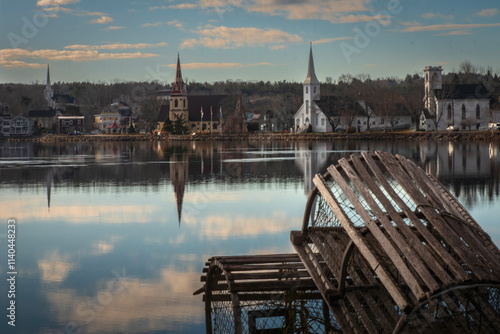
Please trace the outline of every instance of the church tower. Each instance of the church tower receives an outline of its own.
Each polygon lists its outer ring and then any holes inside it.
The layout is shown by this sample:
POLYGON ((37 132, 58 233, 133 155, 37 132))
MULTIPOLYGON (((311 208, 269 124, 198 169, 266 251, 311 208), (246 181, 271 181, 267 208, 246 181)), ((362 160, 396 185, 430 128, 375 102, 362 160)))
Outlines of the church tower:
POLYGON ((175 80, 173 86, 170 96, 170 105, 169 118, 172 122, 176 121, 178 117, 183 117, 184 122, 188 122, 188 115, 189 117, 188 106, 187 93, 186 86, 183 81, 181 73, 180 61, 179 54, 178 55, 175 80))
POLYGON ((53 93, 53 91, 51 87, 50 78, 49 63, 47 66, 47 71, 46 86, 44 90, 44 95, 47 102, 49 108, 54 108, 53 93))
POLYGON ((440 66, 438 67, 428 66, 424 68, 425 82, 425 108, 430 109, 435 103, 435 99, 434 101, 435 96, 434 91, 442 89, 442 67, 440 66))
POLYGON ((317 78, 315 73, 313 57, 312 50, 312 42, 310 45, 309 61, 308 64, 308 69, 306 78, 303 83, 303 99, 305 106, 306 110, 306 114, 311 115, 311 109, 312 101, 316 101, 320 99, 320 83, 317 78))

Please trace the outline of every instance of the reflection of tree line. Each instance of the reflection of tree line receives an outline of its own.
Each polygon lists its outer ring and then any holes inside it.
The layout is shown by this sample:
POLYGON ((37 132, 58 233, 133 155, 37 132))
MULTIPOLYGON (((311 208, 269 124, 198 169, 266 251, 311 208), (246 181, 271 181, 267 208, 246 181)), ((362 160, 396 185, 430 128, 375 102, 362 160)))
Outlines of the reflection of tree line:
MULTIPOLYGON (((195 184, 206 182, 225 184, 229 185, 247 183, 263 184, 272 183, 276 186, 284 188, 306 182, 304 170, 298 162, 299 152, 315 152, 301 156, 303 160, 312 159, 310 167, 323 169, 343 156, 348 156, 356 151, 371 151, 380 150, 402 155, 415 161, 428 172, 437 176, 439 180, 450 187, 457 196, 465 194, 473 202, 484 194, 490 200, 500 195, 500 165, 499 146, 485 142, 459 142, 450 144, 439 142, 379 142, 339 141, 324 143, 277 143, 205 142, 77 143, 51 144, 29 143, 1 143, 2 157, 38 159, 44 164, 61 166, 48 169, 35 167, 0 168, 0 177, 3 183, 18 184, 20 188, 36 186, 46 187, 49 179, 59 182, 70 182, 74 186, 109 187, 110 184, 116 186, 113 191, 119 192, 121 186, 151 186, 155 187, 175 181, 174 188, 184 193, 186 182, 195 184), (287 159, 266 160, 267 157, 282 157, 287 159), (295 163, 288 159, 294 157, 295 163)), ((311 176, 323 170, 310 170, 311 176)))

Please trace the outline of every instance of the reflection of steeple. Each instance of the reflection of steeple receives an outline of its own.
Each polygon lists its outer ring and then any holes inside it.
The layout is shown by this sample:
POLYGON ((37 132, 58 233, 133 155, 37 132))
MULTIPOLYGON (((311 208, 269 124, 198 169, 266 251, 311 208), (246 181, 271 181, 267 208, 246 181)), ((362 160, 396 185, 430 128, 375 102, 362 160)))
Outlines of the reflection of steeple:
POLYGON ((176 150, 176 148, 173 149, 170 167, 170 176, 174 190, 174 194, 175 194, 179 225, 180 225, 181 219, 183 200, 185 189, 185 185, 188 179, 189 162, 189 158, 188 153, 184 151, 182 147, 179 147, 180 150, 176 150))
POLYGON ((53 179, 53 175, 52 168, 47 175, 47 200, 48 210, 50 213, 50 205, 51 191, 51 187, 53 179))
POLYGON ((313 177, 318 173, 322 172, 326 165, 328 155, 327 154, 327 143, 319 143, 311 145, 311 146, 306 143, 299 143, 296 149, 295 154, 295 162, 298 167, 302 170, 304 177, 304 190, 305 194, 309 194, 309 193, 313 188, 313 177))

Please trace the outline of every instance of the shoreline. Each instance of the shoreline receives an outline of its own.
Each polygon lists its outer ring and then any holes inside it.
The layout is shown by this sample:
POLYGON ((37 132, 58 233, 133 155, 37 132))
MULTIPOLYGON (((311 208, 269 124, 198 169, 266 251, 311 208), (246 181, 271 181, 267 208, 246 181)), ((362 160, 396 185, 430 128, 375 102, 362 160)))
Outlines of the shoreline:
POLYGON ((169 135, 161 136, 138 134, 94 135, 78 135, 74 136, 66 135, 45 135, 38 137, 11 137, 3 138, 2 141, 17 142, 35 142, 44 143, 67 142, 101 142, 124 141, 314 141, 347 140, 365 141, 369 140, 392 141, 398 141, 402 140, 417 141, 431 140, 438 141, 500 141, 500 131, 487 131, 461 131, 449 132, 445 131, 427 132, 369 132, 348 134, 344 133, 302 133, 298 134, 290 133, 270 133, 248 134, 207 134, 185 135, 169 135))

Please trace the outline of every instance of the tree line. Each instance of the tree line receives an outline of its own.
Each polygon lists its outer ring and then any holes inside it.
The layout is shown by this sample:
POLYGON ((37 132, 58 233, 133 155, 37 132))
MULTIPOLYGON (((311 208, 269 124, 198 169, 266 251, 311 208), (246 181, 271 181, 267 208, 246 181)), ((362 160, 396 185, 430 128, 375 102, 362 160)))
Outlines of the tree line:
MULTIPOLYGON (((388 77, 372 79, 369 75, 363 74, 355 76, 343 74, 336 80, 330 77, 326 77, 320 89, 323 100, 322 109, 334 124, 336 117, 352 115, 355 101, 362 100, 370 106, 369 110, 388 118, 403 111, 417 119, 424 106, 424 77, 419 73, 407 75, 403 78, 388 77)), ((56 82, 51 85, 55 94, 68 94, 75 98, 81 113, 86 117, 86 126, 90 128, 93 123, 94 115, 101 112, 115 101, 122 101, 130 106, 137 121, 144 127, 154 127, 160 107, 163 102, 157 99, 157 91, 168 91, 172 84, 157 81, 137 82, 115 80, 111 82, 56 82)), ((225 116, 231 115, 235 108, 238 94, 242 94, 244 107, 246 112, 261 113, 272 111, 279 117, 288 118, 296 112, 302 103, 302 83, 286 81, 252 81, 230 80, 214 82, 198 82, 187 78, 188 95, 228 95, 228 99, 224 103, 225 116)), ((45 83, 35 81, 29 84, 9 83, 0 84, 0 102, 9 104, 12 116, 27 114, 29 110, 40 110, 47 109, 44 93, 45 83)), ((443 75, 443 83, 483 83, 492 97, 492 108, 498 108, 498 98, 500 91, 500 76, 491 69, 475 66, 469 61, 463 61, 457 70, 443 75)))

